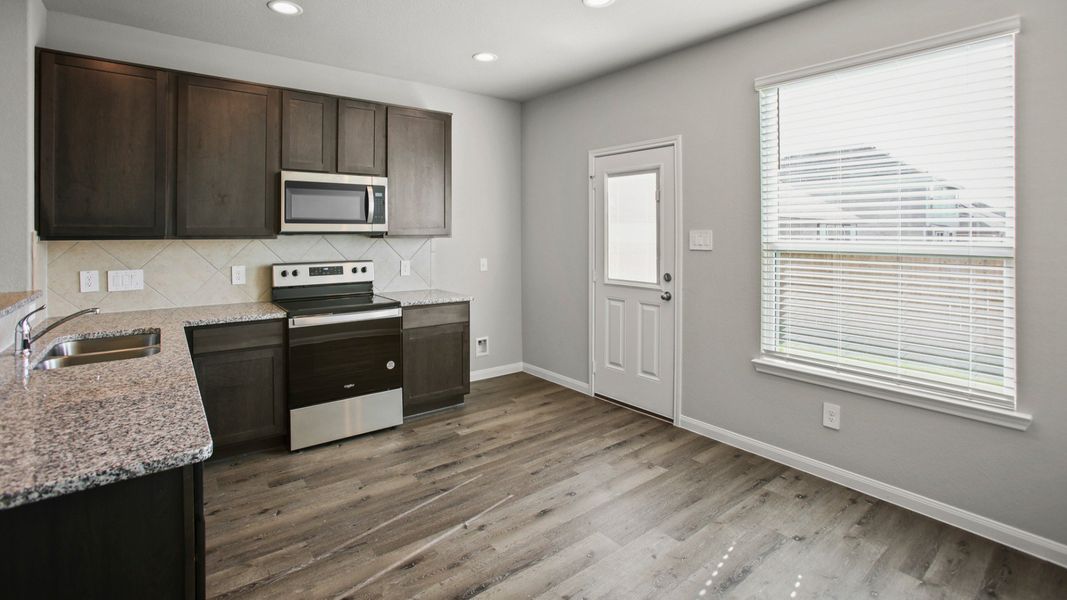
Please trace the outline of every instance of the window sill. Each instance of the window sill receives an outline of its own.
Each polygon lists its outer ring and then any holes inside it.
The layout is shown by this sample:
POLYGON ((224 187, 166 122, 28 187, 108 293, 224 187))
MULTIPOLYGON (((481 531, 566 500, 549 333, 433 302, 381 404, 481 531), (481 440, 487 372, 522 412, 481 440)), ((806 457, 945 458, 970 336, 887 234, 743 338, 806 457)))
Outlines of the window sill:
POLYGON ((1032 415, 999 408, 974 405, 934 394, 927 394, 903 387, 854 375, 839 373, 828 369, 760 356, 752 360, 755 370, 760 372, 908 405, 1022 431, 1027 429, 1032 421, 1032 415))

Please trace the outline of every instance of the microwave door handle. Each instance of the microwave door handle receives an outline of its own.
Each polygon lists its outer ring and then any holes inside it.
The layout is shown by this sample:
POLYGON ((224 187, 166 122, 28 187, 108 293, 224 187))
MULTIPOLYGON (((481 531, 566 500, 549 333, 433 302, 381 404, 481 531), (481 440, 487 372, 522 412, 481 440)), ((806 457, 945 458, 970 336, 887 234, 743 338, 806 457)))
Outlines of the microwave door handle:
POLYGON ((374 222, 375 205, 374 196, 374 189, 373 185, 367 185, 366 188, 367 214, 367 223, 370 224, 374 222))

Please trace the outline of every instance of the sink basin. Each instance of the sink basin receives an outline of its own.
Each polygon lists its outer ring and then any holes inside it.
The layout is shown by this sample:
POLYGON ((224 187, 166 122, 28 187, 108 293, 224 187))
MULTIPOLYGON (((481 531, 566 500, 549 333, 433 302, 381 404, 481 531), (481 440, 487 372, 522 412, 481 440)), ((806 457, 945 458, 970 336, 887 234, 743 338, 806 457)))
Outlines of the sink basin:
POLYGON ((49 370, 63 367, 143 357, 158 353, 160 349, 160 332, 153 333, 135 334, 98 338, 90 338, 67 341, 57 344, 49 350, 43 358, 34 368, 38 370, 49 370))

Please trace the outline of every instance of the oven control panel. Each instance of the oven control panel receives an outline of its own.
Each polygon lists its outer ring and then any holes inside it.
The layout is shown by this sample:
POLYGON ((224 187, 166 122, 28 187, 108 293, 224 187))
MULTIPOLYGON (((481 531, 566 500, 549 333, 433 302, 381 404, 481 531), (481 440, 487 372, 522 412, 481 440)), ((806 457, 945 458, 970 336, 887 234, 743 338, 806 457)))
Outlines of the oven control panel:
POLYGON ((325 263, 296 263, 276 264, 272 266, 272 287, 290 287, 312 285, 373 282, 374 276, 374 268, 373 261, 367 260, 347 261, 325 263))
POLYGON ((344 271, 342 266, 338 265, 333 265, 329 266, 314 266, 308 268, 308 273, 310 277, 333 276, 343 274, 344 271))

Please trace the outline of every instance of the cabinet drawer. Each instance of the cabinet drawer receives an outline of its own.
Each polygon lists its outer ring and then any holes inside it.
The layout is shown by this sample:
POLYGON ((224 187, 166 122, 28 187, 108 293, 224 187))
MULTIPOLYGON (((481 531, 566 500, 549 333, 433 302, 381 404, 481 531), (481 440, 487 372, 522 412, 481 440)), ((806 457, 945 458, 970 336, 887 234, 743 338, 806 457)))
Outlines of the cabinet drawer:
POLYGON ((274 320, 262 322, 246 323, 199 327, 192 330, 191 347, 193 356, 211 352, 227 351, 270 346, 285 345, 285 320, 274 320))
POLYGON ((408 307, 403 308, 403 329, 409 329, 448 324, 469 322, 469 302, 408 307))

